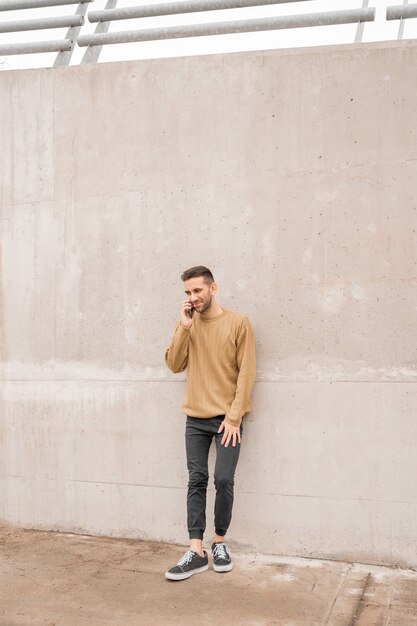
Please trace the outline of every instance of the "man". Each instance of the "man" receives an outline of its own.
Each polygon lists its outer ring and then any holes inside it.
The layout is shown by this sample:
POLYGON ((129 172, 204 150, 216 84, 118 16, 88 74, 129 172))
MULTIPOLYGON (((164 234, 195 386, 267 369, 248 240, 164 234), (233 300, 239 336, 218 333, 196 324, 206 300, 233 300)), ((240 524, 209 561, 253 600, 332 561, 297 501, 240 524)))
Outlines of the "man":
POLYGON ((164 356, 168 367, 175 373, 187 370, 187 382, 182 410, 187 416, 185 438, 189 477, 187 497, 187 517, 190 547, 178 563, 166 572, 166 579, 181 580, 208 569, 208 554, 203 548, 203 540, 206 524, 206 495, 208 480, 208 455, 213 436, 216 443, 216 459, 214 475, 215 491, 215 533, 212 545, 213 569, 217 572, 230 571, 233 566, 229 549, 225 543, 225 536, 231 520, 233 501, 234 475, 239 456, 242 432, 242 419, 245 413, 251 410, 250 396, 256 374, 254 336, 248 318, 236 312, 220 307, 216 300, 217 286, 210 270, 202 265, 186 270, 181 276, 187 298, 182 303, 181 320, 176 326, 173 338, 164 356))

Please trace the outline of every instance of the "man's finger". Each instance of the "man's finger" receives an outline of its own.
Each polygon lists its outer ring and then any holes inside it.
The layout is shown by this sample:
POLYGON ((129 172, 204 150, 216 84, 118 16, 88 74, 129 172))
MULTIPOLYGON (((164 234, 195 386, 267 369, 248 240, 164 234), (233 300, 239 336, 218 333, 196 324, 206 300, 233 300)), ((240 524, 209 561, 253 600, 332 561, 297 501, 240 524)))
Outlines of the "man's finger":
POLYGON ((218 430, 218 433, 221 433, 224 428, 225 428, 224 423, 225 422, 222 422, 218 430))

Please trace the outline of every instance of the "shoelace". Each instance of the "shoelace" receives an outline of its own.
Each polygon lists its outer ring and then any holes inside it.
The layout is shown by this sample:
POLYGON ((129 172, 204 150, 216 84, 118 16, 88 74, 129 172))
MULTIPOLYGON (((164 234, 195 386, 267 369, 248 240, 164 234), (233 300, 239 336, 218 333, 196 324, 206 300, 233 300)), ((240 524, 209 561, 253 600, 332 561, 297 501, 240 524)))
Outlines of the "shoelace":
POLYGON ((192 559, 194 555, 195 554, 191 551, 187 551, 182 558, 178 561, 177 565, 182 567, 183 566, 188 564, 192 559))
POLYGON ((228 560, 229 556, 227 548, 224 543, 220 543, 215 546, 215 547, 213 551, 213 555, 216 559, 217 558, 228 560))

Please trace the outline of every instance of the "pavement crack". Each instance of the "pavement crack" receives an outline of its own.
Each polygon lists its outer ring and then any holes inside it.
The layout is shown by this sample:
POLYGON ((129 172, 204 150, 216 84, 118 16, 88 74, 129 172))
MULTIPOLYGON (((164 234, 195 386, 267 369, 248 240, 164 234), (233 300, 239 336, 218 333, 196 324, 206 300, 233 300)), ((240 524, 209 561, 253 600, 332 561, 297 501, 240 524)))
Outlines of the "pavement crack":
POLYGON ((349 621, 349 626, 355 626, 361 614, 364 607, 364 602, 363 602, 366 591, 372 578, 371 573, 368 573, 363 586, 361 594, 358 599, 358 601, 353 614, 350 623, 349 621))
POLYGON ((387 626, 391 611, 392 603, 396 585, 396 580, 394 580, 394 583, 391 588, 390 592, 390 596, 388 606, 385 617, 383 626, 387 626))
POLYGON ((346 570, 344 575, 339 582, 339 584, 336 593, 329 611, 325 622, 325 626, 327 626, 332 616, 333 610, 338 599, 340 593, 349 574, 352 569, 353 565, 349 563, 349 567, 346 570))

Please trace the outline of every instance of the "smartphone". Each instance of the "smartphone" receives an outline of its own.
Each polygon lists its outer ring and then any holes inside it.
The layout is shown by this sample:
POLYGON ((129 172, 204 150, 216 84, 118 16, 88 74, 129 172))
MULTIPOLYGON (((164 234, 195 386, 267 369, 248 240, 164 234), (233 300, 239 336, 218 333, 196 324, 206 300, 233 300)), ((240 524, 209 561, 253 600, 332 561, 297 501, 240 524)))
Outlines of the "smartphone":
POLYGON ((192 306, 190 310, 189 308, 188 314, 190 318, 192 318, 195 310, 193 306, 192 306))

